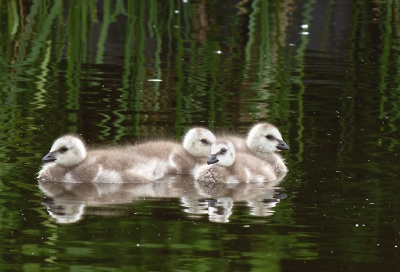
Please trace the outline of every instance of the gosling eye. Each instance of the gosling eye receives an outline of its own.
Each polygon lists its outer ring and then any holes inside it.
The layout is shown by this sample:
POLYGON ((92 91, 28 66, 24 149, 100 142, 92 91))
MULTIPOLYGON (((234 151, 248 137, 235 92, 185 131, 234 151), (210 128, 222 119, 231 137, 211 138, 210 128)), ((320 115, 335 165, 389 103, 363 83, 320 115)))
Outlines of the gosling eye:
POLYGON ((266 137, 268 140, 272 140, 275 138, 271 135, 267 135, 266 137))
POLYGON ((204 144, 208 144, 208 141, 205 139, 201 139, 200 141, 204 144))
POLYGON ((64 153, 68 151, 68 148, 67 147, 63 147, 60 149, 61 153, 64 153))
POLYGON ((222 148, 220 151, 221 154, 224 154, 227 150, 228 149, 222 148))

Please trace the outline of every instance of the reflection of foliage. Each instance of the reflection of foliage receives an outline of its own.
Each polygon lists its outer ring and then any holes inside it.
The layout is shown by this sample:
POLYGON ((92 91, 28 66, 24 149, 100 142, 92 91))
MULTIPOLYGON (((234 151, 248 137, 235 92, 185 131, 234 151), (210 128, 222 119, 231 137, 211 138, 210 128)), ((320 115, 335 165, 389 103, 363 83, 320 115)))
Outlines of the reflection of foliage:
MULTIPOLYGON (((171 271, 177 268, 183 268, 189 271, 206 270, 230 271, 235 270, 247 271, 251 270, 260 271, 279 271, 279 258, 290 258, 302 260, 313 260, 317 255, 308 249, 316 246, 305 242, 299 243, 294 236, 272 234, 264 223, 255 224, 250 227, 242 224, 238 226, 226 224, 211 224, 202 220, 193 220, 179 214, 180 210, 179 203, 173 202, 177 207, 170 206, 167 210, 159 210, 155 207, 163 206, 163 203, 148 200, 144 203, 120 206, 119 210, 126 216, 117 220, 112 216, 88 220, 72 225, 57 225, 45 219, 45 228, 35 229, 27 227, 20 241, 24 242, 19 250, 22 255, 30 258, 30 262, 45 267, 52 265, 59 267, 80 266, 86 263, 88 268, 129 266, 133 268, 149 271, 171 271), (288 255, 282 255, 282 247, 290 247, 288 255), (43 237, 47 240, 38 243, 33 237, 43 237)), ((304 235, 299 239, 305 239, 308 235, 304 235)))
MULTIPOLYGON (((32 5, 3 1, 1 18, 9 18, 1 23, 9 29, 2 32, 8 36, 1 40, 0 50, 10 52, 1 56, 1 62, 13 71, 13 77, 37 76, 36 85, 21 86, 20 81, 9 82, 7 73, 0 77, 0 82, 7 82, 8 88, 13 93, 19 88, 29 88, 33 98, 29 102, 33 116, 56 110, 59 115, 49 114, 47 122, 61 122, 66 124, 64 131, 81 131, 92 124, 100 128, 99 139, 110 138, 115 141, 125 136, 147 134, 140 125, 157 123, 161 126, 168 125, 176 127, 176 136, 180 136, 185 126, 202 122, 206 118, 210 126, 228 126, 236 121, 251 122, 256 118, 286 118, 287 104, 283 107, 288 88, 275 79, 274 69, 278 64, 277 52, 284 42, 283 32, 277 23, 283 20, 279 5, 269 5, 261 1, 255 1, 252 5, 250 32, 251 37, 247 44, 237 29, 241 24, 235 14, 225 14, 233 18, 224 18, 211 2, 190 4, 172 1, 167 5, 160 5, 158 1, 85 1, 70 1, 64 7, 61 2, 35 1, 32 5), (239 107, 239 101, 248 99, 248 93, 260 102, 256 105, 249 105, 248 109, 253 115, 230 115, 227 109, 239 107), (110 38, 120 40, 123 49, 111 57, 105 54, 110 38), (220 28, 210 22, 221 24, 227 20, 235 23, 227 25, 226 29, 230 34, 225 41, 220 28), (92 107, 115 110, 100 113, 88 112, 92 107), (158 113, 168 113, 175 118, 169 120, 160 120, 158 113), (102 78, 113 78, 115 85, 103 84, 102 78), (118 56, 124 63, 121 71, 112 63, 119 62, 118 56), (264 64, 256 67, 249 64, 256 59, 264 64), (283 102, 277 108, 273 100, 278 98, 283 102), (236 78, 240 84, 230 84, 231 78, 236 78), (275 44, 275 37, 279 37, 279 43, 275 44), (266 33, 259 38, 258 32, 266 33)), ((236 7, 223 4, 223 8, 231 9, 236 7)), ((57 128, 51 135, 60 134, 57 128)))
MULTIPOLYGON (((0 132, 1 176, 11 179, 16 175, 15 182, 4 185, 2 192, 7 193, 13 188, 16 194, 31 194, 32 188, 23 184, 32 182, 38 161, 53 139, 62 133, 75 132, 93 135, 98 140, 119 141, 125 137, 159 134, 167 125, 175 137, 180 137, 187 126, 204 125, 214 128, 227 127, 238 122, 248 125, 256 119, 277 118, 286 119, 288 115, 288 85, 274 73, 274 67, 283 65, 276 54, 284 45, 284 35, 278 23, 284 19, 280 0, 270 7, 261 1, 255 1, 249 9, 252 20, 250 40, 240 28, 246 23, 247 14, 221 13, 221 10, 237 10, 233 4, 216 1, 196 1, 192 4, 181 1, 169 1, 163 5, 158 1, 97 1, 93 0, 73 1, 0 1, 0 88, 0 121, 3 126, 0 132), (7 163, 12 152, 19 152, 18 167, 12 167, 16 162, 7 163), (21 177, 20 171, 28 174, 26 180, 21 177), (273 102, 277 99, 282 101, 279 107, 273 102), (255 59, 263 65, 251 65, 255 59), (256 104, 248 103, 249 99, 257 100, 256 104), (265 33, 260 38, 258 32, 265 33)), ((59 226, 49 219, 43 207, 35 208, 27 213, 40 214, 41 222, 27 226, 19 215, 26 212, 14 213, 12 208, 4 209, 0 217, 2 230, 21 229, 16 242, 3 238, 3 244, 18 244, 18 248, 11 250, 12 258, 4 257, 10 248, 6 247, 1 251, 2 260, 14 260, 21 254, 31 260, 23 267, 27 270, 45 268, 47 263, 65 263, 65 268, 72 262, 78 270, 89 268, 78 264, 80 259, 103 266, 134 263, 136 268, 160 270, 185 267, 189 270, 229 269, 232 244, 238 253, 243 245, 234 234, 227 235, 225 227, 198 221, 199 226, 190 220, 173 218, 182 208, 177 208, 165 221, 146 216, 155 209, 148 204, 135 207, 137 213, 146 215, 137 221, 134 215, 115 226, 115 220, 104 220, 101 227, 89 222, 80 222, 72 226, 59 226), (123 254, 110 255, 110 247, 123 254), (89 233, 94 240, 87 240, 89 233)), ((278 267, 277 257, 265 258, 263 252, 274 250, 255 237, 246 246, 245 258, 250 262, 237 265, 250 268, 278 267), (253 253, 253 242, 259 253, 253 253)))
MULTIPOLYGON (((45 257, 47 262, 56 262, 58 258, 76 262, 81 257, 92 263, 99 263, 97 257, 89 256, 92 252, 108 257, 111 247, 123 250, 129 254, 114 256, 123 263, 150 263, 155 256, 161 256, 171 269, 180 264, 189 269, 230 267, 225 258, 245 248, 243 255, 250 262, 243 264, 244 270, 265 265, 269 259, 262 255, 266 252, 274 252, 270 266, 276 268, 278 259, 312 260, 316 257, 315 238, 322 235, 334 240, 328 233, 326 225, 343 236, 338 249, 350 248, 342 256, 343 260, 358 260, 362 257, 351 252, 363 252, 367 243, 356 237, 373 236, 371 244, 375 244, 388 233, 397 233, 395 224, 381 228, 380 221, 385 217, 383 201, 389 193, 397 190, 394 180, 371 178, 364 173, 394 179, 397 171, 391 151, 399 146, 400 88, 400 73, 398 68, 399 10, 397 1, 355 1, 350 8, 349 40, 345 45, 346 60, 335 54, 316 60, 314 53, 307 51, 309 36, 303 34, 293 48, 288 46, 286 26, 293 26, 296 19, 288 14, 298 14, 300 25, 318 24, 313 17, 317 1, 309 0, 300 8, 288 1, 241 1, 236 7, 228 1, 164 1, 78 1, 16 1, 0 0, 0 164, 2 211, 0 215, 2 231, 26 228, 26 233, 2 237, 2 244, 24 244, 18 249, 2 249, 1 254, 6 261, 8 252, 20 251, 35 258, 45 257), (65 132, 79 132, 91 139, 119 142, 125 138, 146 135, 158 135, 166 130, 178 138, 190 125, 204 125, 212 128, 247 127, 256 120, 266 119, 284 124, 284 130, 291 124, 292 157, 288 161, 298 164, 291 168, 290 176, 312 169, 310 180, 298 179, 288 184, 307 197, 290 197, 279 205, 274 218, 289 228, 264 226, 263 237, 249 235, 248 244, 243 245, 242 233, 226 234, 240 227, 177 220, 171 213, 166 220, 143 219, 139 221, 130 218, 115 227, 115 220, 106 221, 101 227, 86 222, 71 228, 56 225, 48 219, 42 207, 33 212, 42 214, 43 222, 27 226, 13 208, 18 206, 10 195, 29 194, 32 188, 21 186, 24 174, 31 183, 38 161, 54 138, 65 132), (373 200, 368 209, 357 207, 351 212, 314 205, 323 198, 329 198, 345 207, 358 205, 352 198, 359 196, 373 200), (333 192, 326 193, 326 183, 313 180, 336 167, 338 172, 330 173, 335 183, 328 186, 333 192), (369 221, 371 229, 353 227, 356 216, 369 221), (316 229, 307 229, 309 214, 320 216, 316 229), (40 235, 49 237, 44 248, 37 246, 40 235), (322 91, 316 89, 315 82, 327 81, 322 91), (87 242, 88 230, 96 237, 94 242, 87 242), (290 253, 282 253, 284 245, 291 247, 290 253), (343 82, 342 86, 327 86, 332 82, 343 82), (79 243, 70 241, 86 241, 84 250, 79 243), (154 235, 160 228, 161 239, 154 235), (5 183, 5 178, 19 181, 5 183), (46 230, 38 231, 44 225, 46 230)), ((336 2, 329 1, 328 14, 324 19, 323 43, 317 50, 323 51, 329 40, 336 2)), ((398 221, 397 203, 390 203, 393 222, 398 221)), ((137 211, 150 215, 155 209, 140 206, 137 211)), ((368 252, 376 257, 380 248, 370 247, 368 252)), ((145 269, 162 270, 161 262, 145 269)), ((37 268, 36 262, 25 265, 27 270, 37 268)), ((317 255, 330 256, 324 247, 317 255)))
MULTIPOLYGON (((297 123, 303 125, 301 144, 305 146, 304 153, 316 154, 311 161, 305 154, 301 154, 302 167, 310 171, 306 179, 299 182, 299 199, 293 197, 291 203, 299 215, 313 214, 315 220, 312 227, 316 236, 321 237, 322 248, 326 248, 326 252, 319 251, 320 259, 329 259, 334 253, 337 260, 370 263, 376 263, 385 259, 397 258, 397 230, 398 212, 398 197, 393 194, 397 189, 398 176, 396 152, 399 136, 397 119, 399 115, 398 68, 398 17, 393 13, 398 11, 398 3, 394 1, 381 2, 357 1, 352 4, 351 14, 343 40, 333 38, 331 54, 298 49, 297 59, 301 65, 301 76, 297 79, 301 81, 300 96, 292 105, 299 102, 297 123), (382 242, 395 253, 389 257, 382 255, 382 242), (334 42, 339 42, 340 48, 337 55, 334 42), (389 240, 384 233, 391 233, 389 240), (365 259, 366 254, 371 258, 365 259)), ((297 226, 309 226, 306 215, 302 220, 298 215, 296 222, 297 226)), ((306 20, 308 16, 304 15, 302 24, 311 27, 321 21, 306 20)), ((314 44, 307 46, 314 49, 321 45, 314 40, 314 44)), ((284 209, 284 205, 280 205, 277 210, 284 209)), ((311 7, 304 5, 304 11, 311 7)))

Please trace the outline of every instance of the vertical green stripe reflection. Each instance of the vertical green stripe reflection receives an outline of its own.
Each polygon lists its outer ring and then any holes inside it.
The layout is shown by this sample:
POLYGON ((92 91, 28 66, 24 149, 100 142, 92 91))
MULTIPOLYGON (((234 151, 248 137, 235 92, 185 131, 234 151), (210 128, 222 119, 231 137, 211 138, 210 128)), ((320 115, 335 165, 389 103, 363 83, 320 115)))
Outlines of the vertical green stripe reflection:
MULTIPOLYGON (((301 34, 301 41, 300 45, 296 51, 296 56, 297 64, 299 75, 296 77, 300 90, 297 96, 298 106, 297 123, 299 127, 298 133, 298 137, 299 151, 296 155, 298 162, 303 161, 302 155, 304 151, 303 134, 304 128, 305 128, 303 124, 304 112, 303 96, 305 91, 305 87, 301 80, 304 76, 304 68, 305 70, 304 59, 305 51, 309 42, 309 38, 308 35, 301 34)), ((316 0, 308 0, 304 6, 303 18, 302 24, 309 26, 312 18, 311 14, 313 10, 312 6, 314 5, 316 0)))
POLYGON ((134 86, 134 108, 136 113, 135 120, 136 136, 139 136, 140 131, 139 130, 140 116, 143 106, 143 100, 146 96, 143 89, 144 83, 146 79, 146 75, 144 67, 145 62, 144 55, 145 41, 146 37, 145 28, 145 10, 143 6, 144 4, 142 1, 138 2, 134 1, 136 5, 133 11, 138 19, 135 29, 137 29, 137 38, 135 51, 137 55, 136 56, 135 66, 133 66, 135 73, 134 77, 136 81, 133 86, 134 86))
POLYGON ((381 94, 380 105, 380 119, 386 116, 385 108, 385 104, 387 101, 387 97, 385 93, 387 88, 387 84, 389 65, 389 60, 390 52, 392 44, 391 42, 392 36, 392 11, 391 7, 393 4, 393 0, 388 0, 384 2, 386 3, 382 3, 382 9, 387 12, 381 16, 380 25, 382 35, 381 39, 381 43, 383 46, 382 51, 382 55, 380 59, 380 75, 379 89, 381 94))
POLYGON ((176 40, 176 49, 175 66, 175 70, 177 77, 177 81, 174 89, 176 105, 175 106, 175 122, 174 122, 176 130, 175 132, 175 136, 183 134, 182 122, 183 124, 183 111, 182 100, 183 96, 182 91, 182 87, 184 83, 183 62, 182 60, 184 56, 184 49, 183 42, 182 38, 180 34, 181 26, 181 22, 180 17, 182 13, 176 14, 174 13, 174 9, 173 5, 171 5, 169 14, 170 18, 168 21, 172 23, 168 26, 175 32, 174 36, 176 40), (177 19, 173 20, 176 15, 177 19), (178 27, 174 28, 175 24, 178 27))
MULTIPOLYGON (((82 59, 81 55, 85 48, 84 41, 81 40, 81 12, 71 12, 71 9, 84 9, 81 1, 80 5, 74 1, 69 2, 69 14, 68 12, 67 29, 69 46, 67 47, 68 67, 66 72, 66 76, 68 88, 67 93, 67 108, 71 110, 78 110, 80 107, 79 102, 81 82, 80 80, 82 59)), ((71 122, 76 122, 76 113, 72 113, 69 118, 71 122)))

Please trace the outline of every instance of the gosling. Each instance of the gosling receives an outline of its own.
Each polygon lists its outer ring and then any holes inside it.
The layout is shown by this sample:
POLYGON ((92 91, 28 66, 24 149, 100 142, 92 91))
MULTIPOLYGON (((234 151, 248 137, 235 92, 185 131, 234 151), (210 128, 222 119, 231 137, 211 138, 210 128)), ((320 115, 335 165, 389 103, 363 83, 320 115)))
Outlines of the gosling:
POLYGON ((279 182, 278 178, 274 171, 271 164, 252 155, 244 153, 236 153, 234 146, 230 140, 217 140, 211 147, 211 154, 207 162, 208 165, 198 168, 195 174, 195 179, 199 182, 206 183, 235 183, 244 182, 248 183, 253 182, 279 182))

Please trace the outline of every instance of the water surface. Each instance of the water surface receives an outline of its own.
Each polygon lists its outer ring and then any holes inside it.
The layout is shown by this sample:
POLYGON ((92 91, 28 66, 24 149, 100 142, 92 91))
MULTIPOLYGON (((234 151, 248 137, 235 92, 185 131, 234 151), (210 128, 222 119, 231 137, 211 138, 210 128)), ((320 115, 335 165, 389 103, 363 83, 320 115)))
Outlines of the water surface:
POLYGON ((394 2, 346 1, 230 1, 221 4, 213 1, 62 1, 0 2, 0 121, 0 214, 1 266, 3 270, 195 271, 395 271, 399 263, 399 208, 398 178, 400 123, 398 4, 394 2), (171 176, 151 184, 130 185, 39 184, 36 178, 43 157, 57 137, 69 132, 81 134, 92 146, 124 144, 156 136, 180 140, 186 131, 193 126, 204 126, 216 132, 227 131, 244 136, 257 121, 270 121, 278 127, 291 150, 283 154, 290 172, 276 188, 266 184, 232 185, 201 188, 188 176, 171 176))

